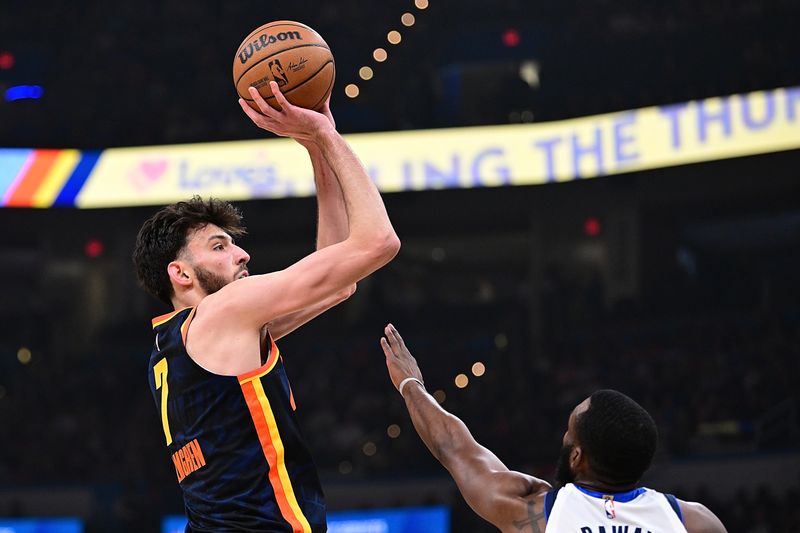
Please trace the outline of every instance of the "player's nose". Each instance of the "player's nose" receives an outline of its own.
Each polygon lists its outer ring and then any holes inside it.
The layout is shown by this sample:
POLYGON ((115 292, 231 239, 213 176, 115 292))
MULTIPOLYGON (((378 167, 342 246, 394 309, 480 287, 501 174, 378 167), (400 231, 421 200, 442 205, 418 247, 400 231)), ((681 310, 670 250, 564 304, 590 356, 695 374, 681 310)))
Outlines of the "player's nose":
POLYGON ((242 264, 246 264, 250 261, 250 257, 248 253, 244 250, 241 248, 237 247, 237 251, 236 262, 237 265, 242 264))

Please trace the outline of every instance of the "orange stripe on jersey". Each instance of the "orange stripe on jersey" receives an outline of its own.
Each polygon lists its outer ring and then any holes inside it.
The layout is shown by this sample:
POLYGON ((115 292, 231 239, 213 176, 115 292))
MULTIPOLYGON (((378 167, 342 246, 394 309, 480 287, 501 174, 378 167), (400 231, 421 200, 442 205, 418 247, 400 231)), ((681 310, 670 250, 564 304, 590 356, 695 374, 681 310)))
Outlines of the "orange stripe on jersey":
POLYGON ((187 307, 162 315, 161 315, 152 319, 152 327, 155 328, 160 325, 168 321, 176 315, 189 307, 187 307))
POLYGON ((276 498, 282 516, 292 527, 293 533, 311 533, 311 528, 298 503, 286 467, 284 457, 284 448, 272 409, 259 379, 249 379, 241 384, 264 454, 269 466, 268 477, 276 498))
POLYGON ((195 315, 197 309, 198 308, 194 307, 189 314, 182 324, 180 329, 183 342, 185 347, 186 343, 187 334, 189 326, 195 315))
POLYGON ((270 334, 270 341, 271 343, 269 355, 265 364, 262 366, 244 374, 237 376, 240 383, 241 384, 263 376, 270 372, 273 369, 280 357, 280 352, 276 344, 270 334))

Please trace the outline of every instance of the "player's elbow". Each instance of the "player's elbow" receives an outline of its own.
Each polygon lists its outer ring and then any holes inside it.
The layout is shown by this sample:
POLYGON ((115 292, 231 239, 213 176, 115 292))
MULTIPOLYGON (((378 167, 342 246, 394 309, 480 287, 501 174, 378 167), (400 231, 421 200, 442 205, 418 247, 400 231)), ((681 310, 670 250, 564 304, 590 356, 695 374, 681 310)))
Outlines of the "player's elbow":
POLYGON ((401 245, 400 239, 394 231, 395 230, 390 230, 380 236, 380 237, 375 244, 375 254, 385 263, 387 263, 393 259, 399 252, 401 245))
POLYGON ((335 296, 338 304, 348 299, 356 292, 357 288, 357 284, 353 284, 338 292, 335 296))
POLYGON ((351 235, 350 239, 354 251, 374 270, 386 264, 396 256, 400 248, 400 240, 391 227, 385 230, 373 231, 359 236, 351 235))

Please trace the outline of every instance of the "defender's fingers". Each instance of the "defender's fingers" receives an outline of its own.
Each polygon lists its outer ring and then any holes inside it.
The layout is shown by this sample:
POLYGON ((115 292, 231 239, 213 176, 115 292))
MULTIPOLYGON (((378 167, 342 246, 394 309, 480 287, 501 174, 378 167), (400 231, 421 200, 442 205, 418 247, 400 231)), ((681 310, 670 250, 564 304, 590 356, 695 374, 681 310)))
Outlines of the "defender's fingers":
POLYGON ((402 341, 399 334, 396 329, 392 327, 390 330, 390 337, 393 348, 397 350, 398 353, 403 353, 404 347, 402 341))
POLYGON ((380 343, 384 353, 387 358, 393 355, 393 352, 388 342, 385 337, 380 338, 380 343))
POLYGON ((395 337, 399 346, 402 348, 406 348, 403 340, 399 332, 394 326, 394 325, 390 324, 389 326, 390 326, 392 333, 395 337))

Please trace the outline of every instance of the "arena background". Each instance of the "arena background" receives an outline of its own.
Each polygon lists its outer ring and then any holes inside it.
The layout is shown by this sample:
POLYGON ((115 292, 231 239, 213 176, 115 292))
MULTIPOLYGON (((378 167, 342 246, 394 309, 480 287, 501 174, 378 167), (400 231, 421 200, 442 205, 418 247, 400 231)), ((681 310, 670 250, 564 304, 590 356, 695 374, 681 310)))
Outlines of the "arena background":
MULTIPOLYGON (((667 164, 647 170, 545 184, 390 192, 384 197, 404 247, 394 262, 361 284, 352 299, 281 342, 303 423, 333 511, 445 505, 450 511, 452 533, 493 531, 466 507, 446 473, 420 443, 388 378, 377 341, 387 320, 399 326, 423 368, 429 388, 510 466, 550 479, 570 408, 599 386, 617 388, 636 398, 654 415, 662 435, 657 461, 645 482, 686 499, 699 499, 718 514, 731 532, 800 532, 800 430, 798 424, 800 361, 800 152, 797 26, 800 4, 790 0, 536 1, 461 2, 430 0, 430 4, 296 1, 286 6, 253 2, 28 2, 5 0, 0 22, 0 147, 78 149, 82 155, 109 148, 266 139, 237 108, 229 67, 239 40, 260 23, 277 19, 301 20, 321 32, 334 51, 338 73, 331 108, 344 134, 541 123, 765 91, 781 103, 787 128, 749 156, 667 164), (358 98, 348 98, 343 89, 352 82, 360 86, 358 98), (389 51, 385 63, 371 59, 377 46, 389 51), (375 69, 371 81, 358 78, 362 65, 375 69), (401 31, 401 43, 387 44, 387 31, 401 31), (402 13, 414 14, 414 26, 400 23, 402 13), (454 379, 463 372, 470 382, 460 389, 454 379), (477 361, 486 369, 480 378, 472 373, 477 361)), ((100 209, 7 207, 0 209, 0 268, 4 281, 0 309, 0 521, 13 518, 77 517, 87 532, 160 532, 163 517, 182 514, 181 500, 144 373, 151 340, 149 319, 167 310, 137 288, 129 259, 138 225, 157 208, 130 197, 131 206, 100 209)), ((250 232, 243 244, 252 256, 252 273, 281 268, 314 249, 315 214, 313 197, 240 200, 250 232)), ((724 145, 726 122, 717 115, 704 125, 724 145)), ((770 116, 768 104, 753 115, 770 116)))

